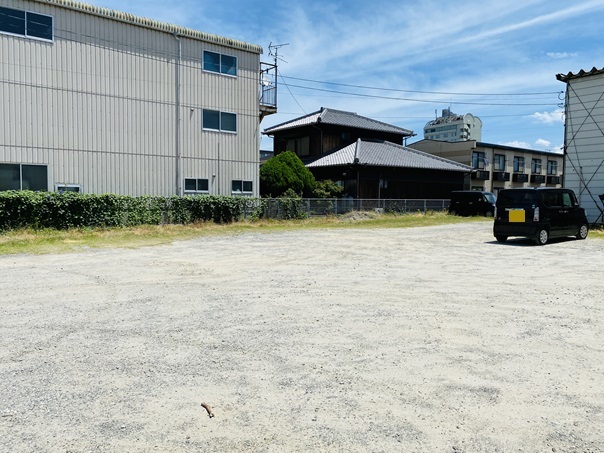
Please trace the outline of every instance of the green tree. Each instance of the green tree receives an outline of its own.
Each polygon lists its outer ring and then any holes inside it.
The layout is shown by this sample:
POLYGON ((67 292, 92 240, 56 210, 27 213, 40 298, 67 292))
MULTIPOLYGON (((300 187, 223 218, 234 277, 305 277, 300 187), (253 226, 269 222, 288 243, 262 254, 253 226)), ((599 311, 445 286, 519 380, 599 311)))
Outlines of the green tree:
POLYGON ((311 172, 307 169, 297 155, 290 151, 285 151, 273 157, 263 164, 260 170, 260 189, 262 196, 273 197, 278 197, 282 195, 289 189, 293 190, 295 193, 305 197, 311 197, 316 186, 316 182, 314 177, 311 172))
POLYGON ((313 193, 314 197, 319 198, 336 198, 340 197, 343 188, 331 180, 324 180, 320 181, 316 181, 316 185, 313 193))

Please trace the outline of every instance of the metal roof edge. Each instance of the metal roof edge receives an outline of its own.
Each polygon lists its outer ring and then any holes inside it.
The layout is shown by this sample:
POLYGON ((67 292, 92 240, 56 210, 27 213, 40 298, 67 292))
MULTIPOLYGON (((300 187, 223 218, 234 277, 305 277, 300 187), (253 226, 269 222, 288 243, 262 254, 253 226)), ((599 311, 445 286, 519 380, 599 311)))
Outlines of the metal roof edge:
POLYGON ((556 75, 557 80, 567 83, 573 79, 590 76, 604 74, 604 68, 599 69, 594 66, 591 70, 587 71, 582 69, 577 73, 569 72, 566 74, 561 73, 556 75))
POLYGON ((495 144, 483 142, 476 142, 476 147, 487 147, 506 150, 513 151, 519 151, 533 153, 552 155, 562 155, 562 153, 558 153, 551 151, 535 150, 535 149, 516 147, 505 145, 495 144))
MULTIPOLYGON (((279 128, 281 128, 287 125, 287 124, 297 122, 305 118, 307 118, 321 113, 321 110, 319 110, 302 116, 301 117, 297 117, 291 120, 286 121, 272 126, 267 128, 262 131, 262 134, 266 135, 270 135, 270 131, 279 128)), ((292 128, 294 127, 298 127, 297 124, 296 126, 292 126, 292 128)))
POLYGON ((117 21, 139 26, 202 41, 229 47, 259 54, 263 54, 263 48, 258 45, 245 42, 234 39, 208 33, 197 30, 138 16, 132 14, 97 6, 74 0, 32 0, 39 3, 61 7, 94 15, 117 21))

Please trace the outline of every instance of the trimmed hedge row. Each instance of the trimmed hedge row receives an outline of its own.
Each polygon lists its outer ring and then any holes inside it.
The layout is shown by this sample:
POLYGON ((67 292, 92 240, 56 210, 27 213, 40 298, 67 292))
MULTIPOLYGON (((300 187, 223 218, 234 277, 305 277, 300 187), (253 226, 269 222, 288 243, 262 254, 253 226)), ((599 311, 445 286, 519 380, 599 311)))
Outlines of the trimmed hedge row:
POLYGON ((228 223, 240 220, 244 215, 261 216, 263 204, 254 199, 239 197, 215 196, 156 197, 148 196, 136 197, 108 194, 99 195, 64 192, 0 191, 0 231, 27 227, 37 229, 51 228, 56 229, 63 229, 89 227, 122 227, 146 224, 184 224, 200 221, 213 221, 219 223, 228 223), (253 213, 248 211, 253 207, 253 213))

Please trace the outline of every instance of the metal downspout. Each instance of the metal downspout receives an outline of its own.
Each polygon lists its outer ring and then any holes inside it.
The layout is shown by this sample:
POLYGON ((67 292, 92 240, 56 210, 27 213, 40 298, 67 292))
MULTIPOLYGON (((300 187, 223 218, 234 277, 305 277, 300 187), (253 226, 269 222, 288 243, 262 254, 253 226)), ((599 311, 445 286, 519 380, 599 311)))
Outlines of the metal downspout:
MULTIPOLYGON (((567 143, 568 131, 567 132, 569 113, 569 98, 568 81, 567 83, 567 89, 565 95, 565 110, 564 133, 563 158, 562 165, 562 172, 563 177, 562 182, 562 187, 566 187, 566 163, 568 150, 567 149, 569 144, 567 143)), ((581 200, 583 190, 581 189, 582 183, 582 176, 580 173, 579 178, 579 200, 581 200)))
POLYGON ((173 35, 178 44, 178 57, 176 65, 176 132, 175 143, 176 165, 176 194, 179 196, 183 196, 182 178, 182 167, 181 144, 181 71, 182 49, 181 40, 176 32, 173 35))
POLYGON ((355 148, 355 154, 353 162, 356 168, 357 186, 357 201, 360 197, 360 169, 358 153, 361 141, 362 140, 358 139, 357 140, 355 148))

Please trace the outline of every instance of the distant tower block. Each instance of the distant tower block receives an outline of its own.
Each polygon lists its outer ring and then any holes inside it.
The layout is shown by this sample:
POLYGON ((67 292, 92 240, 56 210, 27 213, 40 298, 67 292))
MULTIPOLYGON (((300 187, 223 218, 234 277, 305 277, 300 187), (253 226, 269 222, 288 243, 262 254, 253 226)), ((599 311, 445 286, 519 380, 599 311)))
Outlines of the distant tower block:
POLYGON ((469 113, 463 115, 459 115, 451 112, 450 108, 442 109, 442 116, 435 119, 427 123, 424 128, 424 139, 452 142, 457 142, 471 140, 481 141, 482 121, 477 117, 469 113))

